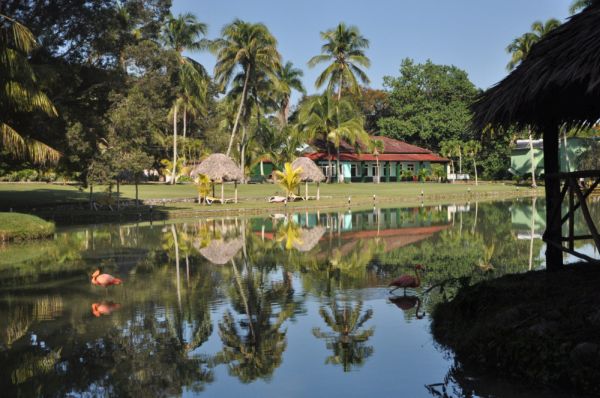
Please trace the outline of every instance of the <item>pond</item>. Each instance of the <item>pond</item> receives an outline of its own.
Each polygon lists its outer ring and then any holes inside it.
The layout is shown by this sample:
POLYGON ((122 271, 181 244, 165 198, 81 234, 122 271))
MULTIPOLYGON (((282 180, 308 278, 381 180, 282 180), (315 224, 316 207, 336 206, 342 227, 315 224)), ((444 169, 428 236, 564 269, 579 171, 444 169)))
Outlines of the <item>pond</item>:
MULTIPOLYGON (((3 396, 185 396, 328 397, 336 394, 345 396, 468 397, 563 397, 461 368, 447 351, 435 343, 430 333, 430 313, 435 303, 451 298, 460 286, 505 274, 543 268, 544 200, 524 199, 507 202, 458 204, 428 207, 371 209, 329 213, 274 214, 266 218, 222 218, 121 225, 116 224, 61 228, 52 240, 0 247, 0 387, 3 396), (386 284, 403 274, 415 275, 415 264, 424 265, 420 287, 390 294, 386 284), (106 289, 90 284, 90 275, 98 268, 122 279, 124 284, 106 289)), ((582 242, 583 250, 598 257, 589 244, 582 242)), ((592 210, 598 215, 597 203, 592 210)))

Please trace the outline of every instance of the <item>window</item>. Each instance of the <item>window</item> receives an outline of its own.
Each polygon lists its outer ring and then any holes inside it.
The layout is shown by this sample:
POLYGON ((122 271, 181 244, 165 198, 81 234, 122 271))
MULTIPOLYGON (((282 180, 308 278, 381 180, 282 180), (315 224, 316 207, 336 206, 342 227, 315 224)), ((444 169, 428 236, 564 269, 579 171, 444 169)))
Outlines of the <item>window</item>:
POLYGON ((329 169, 329 165, 327 164, 320 164, 319 166, 326 177, 335 177, 336 175, 336 169, 335 164, 332 164, 331 168, 331 172, 329 169))
POLYGON ((351 173, 351 177, 360 177, 360 164, 358 163, 351 163, 351 167, 350 171, 351 173))
POLYGON ((413 163, 407 163, 406 166, 406 170, 413 172, 415 171, 415 164, 413 163))
POLYGON ((396 177, 396 173, 397 169, 396 166, 396 162, 390 162, 389 165, 390 169, 389 176, 394 177, 396 177))

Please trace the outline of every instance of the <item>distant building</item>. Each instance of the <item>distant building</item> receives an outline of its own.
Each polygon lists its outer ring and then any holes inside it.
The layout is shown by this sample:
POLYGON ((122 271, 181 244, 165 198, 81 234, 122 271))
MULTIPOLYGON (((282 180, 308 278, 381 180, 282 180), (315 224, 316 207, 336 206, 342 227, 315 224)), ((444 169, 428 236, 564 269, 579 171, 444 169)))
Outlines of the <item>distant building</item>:
MULTIPOLYGON (((339 150, 341 167, 344 181, 359 182, 371 182, 379 176, 382 183, 399 181, 417 176, 421 169, 431 169, 431 164, 439 164, 444 166, 446 173, 449 160, 438 155, 429 150, 394 139, 380 136, 372 136, 371 140, 383 142, 383 149, 375 153, 368 151, 364 145, 359 145, 358 152, 355 147, 345 142, 341 143, 339 150), (379 174, 377 170, 377 164, 379 164, 379 174)), ((315 143, 316 151, 305 155, 314 161, 321 168, 326 176, 331 176, 333 181, 337 180, 337 172, 336 167, 337 153, 333 149, 329 157, 324 144, 315 143), (329 159, 331 159, 332 169, 329 168, 329 159)))
MULTIPOLYGON (((565 151, 563 139, 559 139, 559 148, 560 170, 564 172, 577 170, 582 168, 580 163, 583 154, 591 149, 594 141, 600 143, 600 137, 590 138, 571 137, 567 139, 567 151, 565 151)), ((516 144, 511 152, 511 166, 509 170, 512 174, 525 178, 531 174, 531 146, 529 140, 517 140, 516 144)), ((539 176, 544 174, 544 169, 543 140, 532 140, 533 152, 533 160, 535 168, 535 175, 539 176)))

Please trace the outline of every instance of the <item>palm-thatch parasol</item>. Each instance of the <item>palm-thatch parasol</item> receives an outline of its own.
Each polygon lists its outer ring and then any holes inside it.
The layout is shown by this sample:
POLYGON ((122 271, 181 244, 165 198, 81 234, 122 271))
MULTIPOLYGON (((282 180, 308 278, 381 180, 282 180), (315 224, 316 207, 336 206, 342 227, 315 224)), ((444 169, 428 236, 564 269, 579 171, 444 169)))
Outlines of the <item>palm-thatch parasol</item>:
POLYGON ((474 114, 473 124, 479 131, 491 127, 507 128, 513 126, 534 128, 543 133, 547 208, 546 216, 548 229, 545 234, 545 239, 549 244, 546 252, 548 269, 562 266, 560 210, 556 216, 552 210, 561 204, 558 152, 559 148, 558 131, 560 125, 575 126, 596 123, 600 117, 600 1, 595 1, 588 7, 548 34, 533 46, 526 59, 507 77, 481 95, 472 107, 474 114))
POLYGON ((305 195, 308 200, 308 182, 317 182, 317 192, 316 199, 319 200, 320 198, 320 182, 324 181, 326 178, 320 168, 310 159, 306 157, 299 157, 292 162, 292 169, 302 168, 301 169, 300 177, 302 182, 305 182, 305 195))
POLYGON ((300 232, 299 239, 293 242, 293 247, 297 250, 301 252, 308 252, 314 248, 318 243, 327 230, 321 226, 317 226, 312 228, 301 228, 300 232))
POLYGON ((223 265, 230 261, 240 250, 243 246, 243 241, 241 237, 228 240, 219 239, 213 240, 205 247, 200 247, 200 241, 198 240, 193 243, 194 246, 199 252, 203 256, 212 263, 218 265, 223 265))
POLYGON ((221 183, 221 203, 225 203, 224 192, 224 182, 234 181, 235 185, 235 203, 237 203, 237 183, 243 179, 243 174, 241 170, 230 157, 220 153, 210 155, 198 165, 194 167, 189 176, 193 178, 201 174, 206 175, 213 182, 221 183))

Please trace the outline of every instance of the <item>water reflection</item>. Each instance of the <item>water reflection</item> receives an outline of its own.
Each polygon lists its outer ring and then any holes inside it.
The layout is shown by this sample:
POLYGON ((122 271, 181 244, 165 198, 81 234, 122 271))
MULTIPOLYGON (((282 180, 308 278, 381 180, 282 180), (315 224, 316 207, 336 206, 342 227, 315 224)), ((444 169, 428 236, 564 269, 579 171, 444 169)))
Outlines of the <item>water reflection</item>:
MULTIPOLYGON (((387 389, 396 384, 399 357, 413 364, 415 373, 402 391, 411 396, 431 394, 422 386, 445 378, 453 363, 431 343, 427 315, 438 301, 450 299, 461 286, 512 272, 521 272, 543 266, 540 215, 543 211, 543 200, 530 199, 512 202, 459 204, 448 206, 274 215, 263 218, 198 219, 168 224, 103 225, 59 230, 54 240, 0 247, 0 369, 0 387, 7 396, 84 395, 191 395, 206 390, 222 396, 247 393, 250 383, 256 395, 263 395, 270 388, 301 397, 336 384, 339 391, 356 393, 366 386, 384 396, 400 391, 387 389), (424 264, 426 271, 419 286, 408 296, 389 297, 386 285, 396 277, 413 271, 412 264, 424 264), (124 279, 122 286, 105 294, 89 284, 89 275, 98 268, 124 279), (374 377, 390 382, 374 385, 368 381, 374 377), (289 389, 300 381, 305 388, 289 389)), ((463 384, 456 382, 453 388, 460 392, 463 384)))

